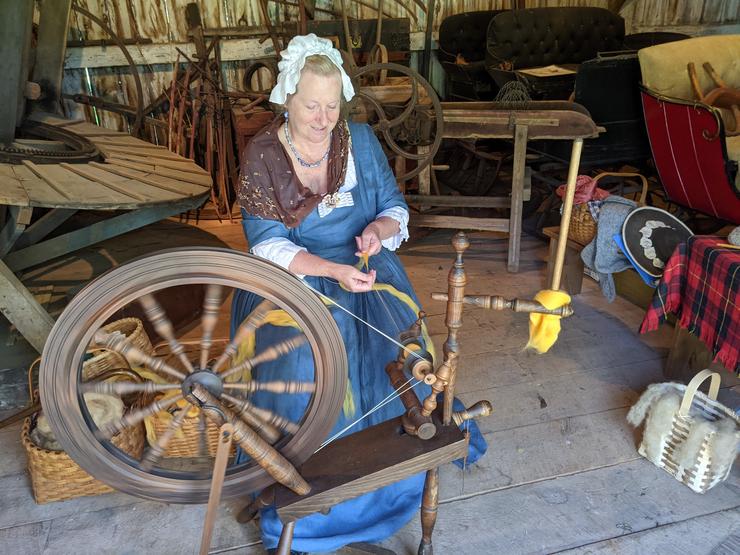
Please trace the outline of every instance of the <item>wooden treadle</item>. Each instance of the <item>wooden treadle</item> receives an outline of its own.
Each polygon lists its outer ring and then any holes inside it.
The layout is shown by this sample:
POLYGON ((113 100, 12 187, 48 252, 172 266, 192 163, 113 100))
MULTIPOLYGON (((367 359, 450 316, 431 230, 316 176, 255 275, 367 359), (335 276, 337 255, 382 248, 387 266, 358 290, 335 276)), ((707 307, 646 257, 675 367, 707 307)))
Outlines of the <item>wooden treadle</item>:
POLYGON ((280 519, 284 522, 289 522, 316 512, 324 511, 341 502, 465 456, 467 449, 467 440, 456 426, 443 426, 437 421, 437 436, 425 441, 401 432, 400 417, 366 429, 335 441, 315 454, 297 470, 308 481, 313 490, 308 494, 301 497, 283 486, 275 486, 275 504, 280 519))

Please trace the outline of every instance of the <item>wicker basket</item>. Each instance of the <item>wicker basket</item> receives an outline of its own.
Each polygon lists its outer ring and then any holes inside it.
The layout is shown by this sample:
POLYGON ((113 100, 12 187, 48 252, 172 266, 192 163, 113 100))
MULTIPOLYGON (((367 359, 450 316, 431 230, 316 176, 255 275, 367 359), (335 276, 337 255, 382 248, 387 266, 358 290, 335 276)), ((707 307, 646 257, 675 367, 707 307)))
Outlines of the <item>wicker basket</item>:
MULTIPOLYGON (((592 216, 587 203, 584 203, 573 206, 568 231, 568 238, 582 245, 587 245, 594 239, 597 229, 597 224, 592 216)), ((607 176, 638 177, 642 180, 642 191, 638 203, 640 206, 644 206, 648 188, 648 180, 642 175, 637 173, 625 172, 603 172, 594 177, 593 180, 596 184, 602 178, 607 176)))
MULTIPOLYGON (((165 457, 182 458, 196 457, 199 453, 199 430, 200 420, 199 416, 186 416, 180 429, 170 440, 165 451, 165 457)), ((219 428, 208 419, 206 419, 206 431, 208 452, 209 456, 215 457, 219 438, 219 428)), ((153 428, 154 434, 158 438, 165 432, 171 420, 156 415, 147 421, 153 428)))
MULTIPOLYGON (((199 453, 199 416, 186 416, 179 431, 169 441, 165 454, 166 457, 183 458, 197 457, 199 453)), ((206 419, 206 427, 208 454, 215 457, 219 438, 219 428, 208 419, 206 419)), ((171 353, 169 345, 164 342, 154 346, 153 355, 164 360, 168 364, 175 366, 180 365, 176 356, 171 353)), ((167 418, 162 418, 159 413, 147 419, 147 425, 151 426, 155 437, 160 437, 165 431, 171 420, 167 418)), ((181 341, 186 356, 195 361, 200 354, 200 340, 193 341, 181 341)), ((221 353, 230 340, 224 338, 218 338, 213 340, 211 355, 216 356, 221 353)), ((232 444, 232 453, 236 450, 232 444)))
MULTIPOLYGON (((111 370, 130 367, 125 358, 121 355, 115 352, 101 349, 95 356, 87 360, 83 363, 82 380, 87 381, 111 370)), ((132 344, 147 354, 152 354, 154 349, 146 332, 141 321, 136 318, 125 318, 113 322, 104 326, 103 329, 109 333, 116 331, 123 333, 129 340, 132 344)))
MULTIPOLYGON (((88 474, 74 462, 66 452, 43 449, 35 444, 30 438, 31 418, 26 418, 21 433, 21 442, 26 452, 33 493, 36 503, 40 504, 85 496, 107 493, 114 491, 113 489, 88 474)), ((137 458, 141 456, 144 446, 144 430, 141 424, 126 429, 112 438, 111 443, 125 452, 137 458)))
MULTIPOLYGON (((701 446, 696 457, 689 466, 682 466, 677 455, 681 446, 687 439, 692 428, 701 422, 715 422, 723 417, 735 422, 735 434, 740 436, 740 417, 729 408, 716 401, 720 383, 720 374, 702 369, 687 386, 675 383, 665 384, 684 396, 680 407, 674 415, 669 429, 661 430, 659 460, 651 461, 657 466, 663 469, 697 493, 704 493, 728 477, 732 467, 732 462, 721 467, 712 457, 709 446, 714 431, 708 433, 702 437, 701 446), (698 390, 699 385, 708 378, 712 380, 708 396, 698 390)), ((643 439, 638 449, 639 454, 647 458, 647 449, 643 439)), ((734 450, 730 460, 734 460, 734 450)))

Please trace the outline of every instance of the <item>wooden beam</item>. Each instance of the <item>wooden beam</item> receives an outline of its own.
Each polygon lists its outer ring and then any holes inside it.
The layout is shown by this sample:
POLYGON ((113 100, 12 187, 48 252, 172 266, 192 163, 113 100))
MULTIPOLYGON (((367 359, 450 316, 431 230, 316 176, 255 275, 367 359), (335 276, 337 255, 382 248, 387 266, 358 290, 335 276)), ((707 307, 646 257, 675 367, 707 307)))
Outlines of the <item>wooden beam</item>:
POLYGON ((27 71, 29 63, 32 20, 34 3, 26 0, 0 0, 0 77, 0 100, 0 142, 10 142, 14 137, 16 127, 20 124, 25 108, 25 100, 24 93, 28 75, 27 71))
POLYGON ((0 232, 0 260, 9 252, 30 222, 33 210, 33 207, 26 207, 10 206, 8 209, 8 216, 4 226, 0 232))
POLYGON ((36 59, 33 71, 33 81, 42 87, 42 96, 38 101, 33 103, 33 109, 62 114, 60 102, 62 76, 65 58, 68 24, 72 0, 41 0, 40 14, 36 52, 36 59))
MULTIPOLYGON (((65 69, 72 69, 128 66, 128 62, 117 48, 97 46, 89 47, 73 47, 67 48, 67 57, 65 63, 65 69)), ((179 43, 143 44, 128 50, 136 65, 172 64, 176 60, 178 48, 190 57, 195 55, 195 45, 190 42, 179 43)), ((241 38, 223 40, 219 42, 221 62, 245 60, 275 56, 275 51, 270 41, 260 41, 260 39, 246 39, 241 38)), ((423 47, 424 34, 420 32, 411 32, 410 37, 410 51, 420 51, 423 47)))
POLYGON ((207 192, 197 196, 189 197, 172 203, 160 204, 147 208, 143 208, 110 218, 80 229, 10 253, 5 259, 7 266, 14 271, 19 271, 99 242, 200 206, 207 197, 207 192))
POLYGON ((58 208, 50 210, 36 221, 25 229, 25 230, 15 243, 14 248, 21 249, 29 246, 41 240, 77 212, 77 209, 63 209, 58 208))
POLYGON ((0 310, 5 316, 18 330, 29 343, 40 353, 42 352, 45 342, 55 321, 13 273, 4 262, 0 260, 0 310))
POLYGON ((505 197, 472 196, 430 195, 417 195, 407 194, 404 198, 408 204, 422 204, 435 207, 464 207, 487 208, 509 208, 511 203, 509 199, 505 197))
POLYGON ((436 215, 421 215, 411 214, 410 218, 409 225, 417 227, 423 227, 453 229, 461 229, 491 231, 505 232, 509 232, 509 219, 499 218, 478 218, 454 216, 436 215))

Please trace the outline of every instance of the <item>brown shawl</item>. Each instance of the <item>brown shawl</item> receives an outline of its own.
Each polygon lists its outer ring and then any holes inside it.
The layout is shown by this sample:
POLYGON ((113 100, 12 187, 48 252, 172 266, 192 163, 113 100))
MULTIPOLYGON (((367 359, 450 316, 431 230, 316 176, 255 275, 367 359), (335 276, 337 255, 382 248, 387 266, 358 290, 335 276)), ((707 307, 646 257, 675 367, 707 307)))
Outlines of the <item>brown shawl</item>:
POLYGON ((277 133, 284 119, 280 115, 254 136, 241 154, 241 165, 239 189, 237 195, 240 204, 248 214, 265 219, 280 221, 289 228, 295 227, 323 200, 324 196, 335 194, 344 182, 351 140, 346 120, 339 120, 332 133, 328 159, 328 189, 326 195, 315 194, 301 183, 294 171, 290 157, 280 141, 277 133))

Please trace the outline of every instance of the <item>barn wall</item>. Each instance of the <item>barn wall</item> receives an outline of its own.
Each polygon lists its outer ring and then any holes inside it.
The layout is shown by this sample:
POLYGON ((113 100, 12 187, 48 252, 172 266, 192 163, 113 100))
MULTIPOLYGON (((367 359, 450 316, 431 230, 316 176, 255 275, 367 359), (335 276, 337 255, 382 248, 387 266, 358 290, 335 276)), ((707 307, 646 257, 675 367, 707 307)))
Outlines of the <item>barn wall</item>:
MULTIPOLYGON (((143 103, 147 104, 165 89, 171 80, 172 65, 177 57, 176 47, 184 48, 188 41, 184 7, 192 0, 77 0, 79 4, 101 18, 122 38, 151 40, 153 44, 136 44, 128 47, 131 54, 136 58, 144 89, 143 103)), ((740 21, 740 2, 736 0, 625 0, 525 0, 525 7, 590 6, 618 9, 625 21, 628 33, 670 27, 692 34, 703 34, 707 32, 739 32, 736 22, 740 21)), ((123 65, 117 46, 104 47, 69 48, 62 90, 69 93, 84 92, 127 104, 139 103, 129 69, 123 65)), ((197 0, 205 27, 225 27, 243 25, 259 25, 263 23, 257 0, 197 0)), ((255 41, 244 41, 244 55, 239 54, 240 41, 230 42, 230 55, 223 64, 223 76, 228 89, 242 90, 242 80, 248 59, 272 53, 269 39, 260 45, 255 41)), ((421 49, 426 20, 425 15, 419 4, 427 5, 427 0, 384 0, 384 13, 389 17, 409 17, 415 47, 421 49)), ((434 25, 435 32, 444 18, 453 14, 467 11, 510 8, 513 0, 442 0, 436 2, 434 25)), ((90 20, 73 12, 70 23, 70 39, 106 39, 106 33, 90 20)), ((378 0, 346 0, 350 18, 375 18, 378 0)), ((316 19, 340 18, 341 0, 316 0, 316 19)), ((268 7, 273 22, 296 19, 296 8, 269 2, 268 7)), ((99 122, 114 127, 122 126, 117 117, 98 111, 99 122)), ((440 66, 434 64, 431 79, 437 89, 442 88, 443 78, 440 66)), ((79 117, 85 115, 83 107, 67 101, 68 116, 79 117)), ((93 113, 88 109, 87 116, 92 120, 93 113)))

